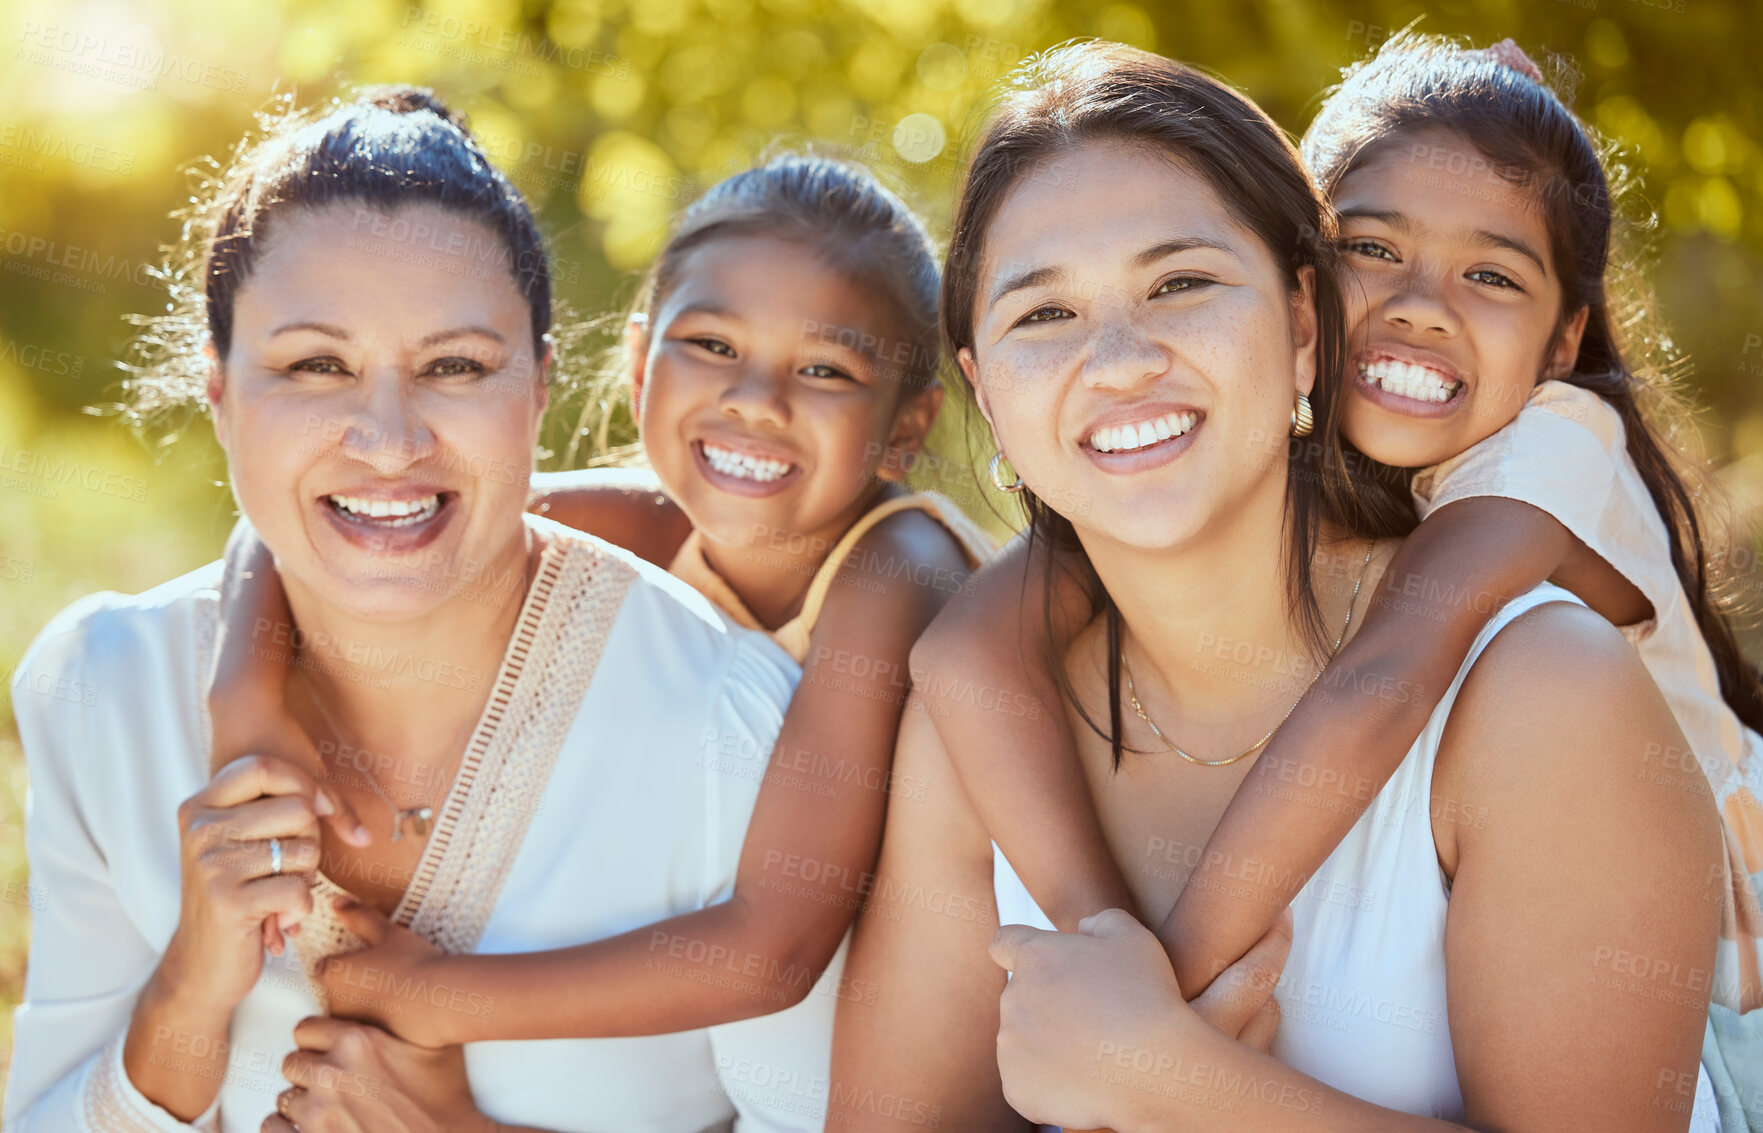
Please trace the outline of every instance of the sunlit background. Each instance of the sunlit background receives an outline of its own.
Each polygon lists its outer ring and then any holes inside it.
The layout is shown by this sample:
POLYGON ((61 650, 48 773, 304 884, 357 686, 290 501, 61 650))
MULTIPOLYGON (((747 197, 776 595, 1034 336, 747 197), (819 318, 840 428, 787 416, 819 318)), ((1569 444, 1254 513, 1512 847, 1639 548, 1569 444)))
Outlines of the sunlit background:
MULTIPOLYGON (((530 196, 555 248, 558 294, 579 317, 613 310, 663 238, 669 219, 704 187, 773 148, 811 144, 868 162, 940 231, 951 211, 965 133, 989 85, 1025 55, 1077 35, 1118 39, 1207 67, 1237 83, 1296 134, 1342 68, 1407 23, 1485 43, 1510 35, 1540 60, 1584 117, 1624 147, 1657 220, 1648 274, 1700 405, 1702 441, 1750 532, 1763 507, 1763 91, 1757 76, 1763 9, 1755 0, 1258 0, 1132 4, 1087 0, 560 0, 460 0, 415 6, 390 0, 147 0, 40 3, 0 0, 0 564, 0 671, 8 672, 52 612, 94 589, 141 590, 217 556, 233 512, 205 420, 189 420, 175 444, 87 410, 118 401, 128 315, 164 307, 152 273, 191 183, 182 169, 201 154, 224 157, 274 96, 292 91, 303 105, 361 81, 426 83, 466 113, 489 153, 530 196)), ((28 888, 22 829, 26 779, 6 693, 0 697, 0 1073, 11 1056, 11 1010, 21 992, 30 912, 50 896, 28 888)), ((547 433, 550 467, 598 455, 572 437, 579 396, 547 433)), ((1746 538, 1727 557, 1757 593, 1755 544, 1746 538)), ((983 508, 976 490, 959 491, 952 462, 931 469, 938 488, 983 508)), ((628 419, 615 419, 611 441, 628 441, 628 419)))

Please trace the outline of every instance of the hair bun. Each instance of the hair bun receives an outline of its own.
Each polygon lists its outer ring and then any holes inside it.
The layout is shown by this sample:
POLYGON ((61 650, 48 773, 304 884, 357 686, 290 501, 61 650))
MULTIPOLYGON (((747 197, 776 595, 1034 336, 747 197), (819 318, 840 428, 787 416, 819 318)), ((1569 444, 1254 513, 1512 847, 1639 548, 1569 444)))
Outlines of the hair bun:
POLYGON ((1484 49, 1482 53, 1490 57, 1503 66, 1525 76, 1540 85, 1544 85, 1544 78, 1536 63, 1509 37, 1484 49))
POLYGON ((458 128, 469 136, 470 132, 464 115, 455 111, 428 88, 405 85, 386 85, 363 88, 356 100, 361 104, 388 110, 397 114, 408 114, 427 111, 458 128))

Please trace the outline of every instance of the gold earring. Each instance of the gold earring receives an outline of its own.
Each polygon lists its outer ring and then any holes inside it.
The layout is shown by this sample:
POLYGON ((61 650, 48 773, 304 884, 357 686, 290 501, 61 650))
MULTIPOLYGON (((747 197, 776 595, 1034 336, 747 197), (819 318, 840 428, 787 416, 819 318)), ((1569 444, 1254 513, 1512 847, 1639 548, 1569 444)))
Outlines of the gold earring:
POLYGON ((1305 394, 1298 393, 1291 419, 1291 435, 1295 437, 1304 437, 1310 435, 1314 427, 1314 419, 1310 402, 1305 394))
POLYGON ((991 459, 988 466, 988 473, 995 488, 1002 493, 1009 494, 1015 494, 1024 490, 1025 484, 1013 468, 1014 483, 1005 483, 1000 474, 1000 468, 1005 459, 1004 455, 1000 449, 991 459))

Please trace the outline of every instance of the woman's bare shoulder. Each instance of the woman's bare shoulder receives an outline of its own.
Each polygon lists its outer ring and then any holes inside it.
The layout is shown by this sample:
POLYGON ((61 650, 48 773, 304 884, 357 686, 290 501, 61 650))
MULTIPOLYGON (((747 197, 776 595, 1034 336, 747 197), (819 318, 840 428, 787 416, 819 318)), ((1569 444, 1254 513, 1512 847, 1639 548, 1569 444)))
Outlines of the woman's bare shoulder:
POLYGON ((1456 698, 1439 749, 1433 780, 1434 811, 1441 861, 1451 875, 1462 847, 1511 827, 1497 819, 1547 801, 1552 823, 1627 828, 1644 837, 1675 826, 1677 849, 1693 854, 1698 833, 1719 837, 1712 798, 1671 711, 1639 657, 1618 630, 1584 605, 1565 600, 1537 605, 1501 628, 1477 657, 1456 698), (1437 814, 1480 816, 1478 821, 1438 822, 1437 814))

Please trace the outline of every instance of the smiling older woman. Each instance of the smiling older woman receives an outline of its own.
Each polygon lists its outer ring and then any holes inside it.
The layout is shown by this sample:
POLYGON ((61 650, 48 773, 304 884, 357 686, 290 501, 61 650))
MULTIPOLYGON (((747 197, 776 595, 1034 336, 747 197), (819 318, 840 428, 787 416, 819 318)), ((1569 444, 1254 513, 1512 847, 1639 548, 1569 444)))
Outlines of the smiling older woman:
MULTIPOLYGON (((325 1014, 314 966, 353 944, 330 899, 346 891, 453 952, 522 952, 600 939, 715 901, 730 888, 758 784, 714 771, 705 746, 768 750, 798 670, 764 635, 734 629, 700 596, 655 567, 523 512, 546 395, 551 310, 546 254, 528 208, 443 106, 407 89, 289 120, 243 159, 214 202, 198 265, 206 288, 188 349, 208 347, 207 395, 241 509, 275 557, 295 624, 252 645, 286 652, 302 678, 290 707, 306 731, 379 756, 403 782, 434 784, 433 819, 399 841, 370 841, 312 769, 253 755, 211 774, 205 692, 216 643, 218 563, 137 596, 95 594, 58 615, 26 654, 12 688, 32 786, 27 836, 34 885, 42 889, 5 1108, 8 1130, 73 1130, 487 1129, 503 1121, 558 1130, 785 1128, 793 1098, 721 1077, 761 1062, 789 1078, 790 1026, 824 1059, 832 1002, 823 996, 764 1021, 637 1038, 482 1043, 433 1052, 325 1014), (270 920, 293 929, 291 952, 262 946, 270 920)), ((715 976, 685 941, 656 951, 686 981, 715 976)), ((441 987, 407 992, 469 1013, 495 1006, 441 987)))

